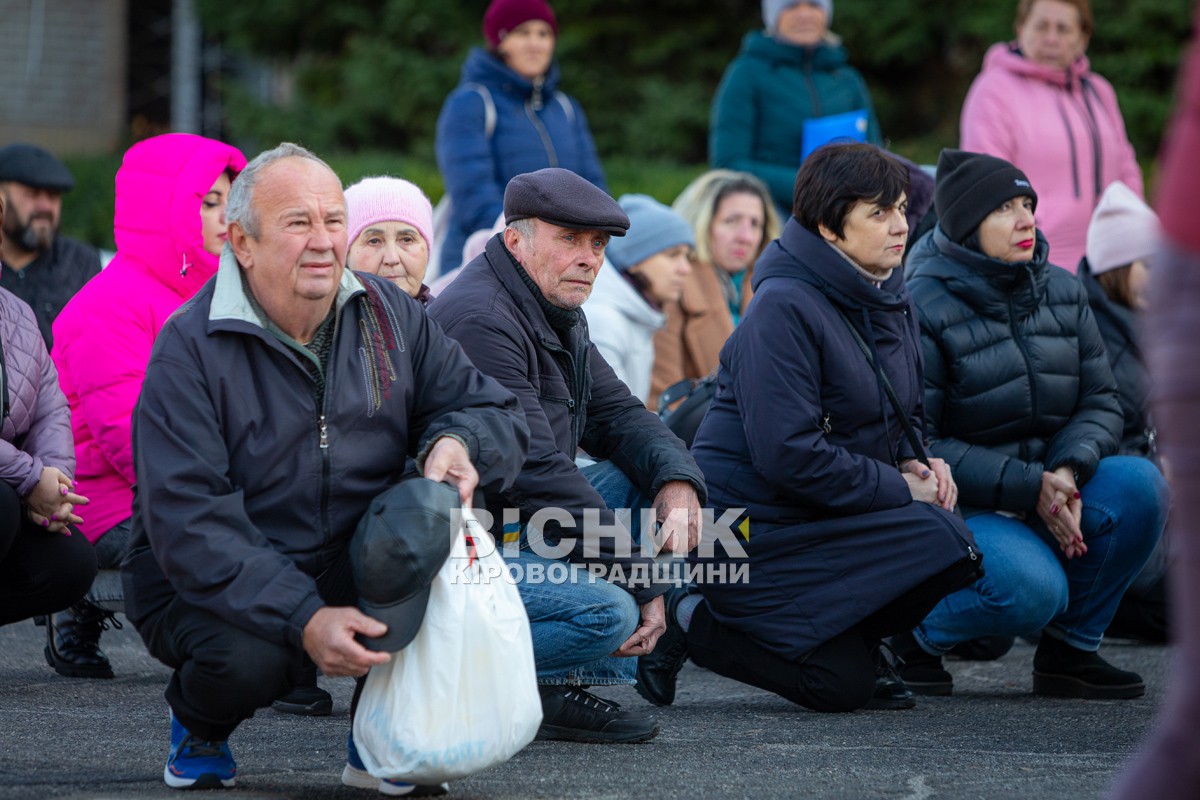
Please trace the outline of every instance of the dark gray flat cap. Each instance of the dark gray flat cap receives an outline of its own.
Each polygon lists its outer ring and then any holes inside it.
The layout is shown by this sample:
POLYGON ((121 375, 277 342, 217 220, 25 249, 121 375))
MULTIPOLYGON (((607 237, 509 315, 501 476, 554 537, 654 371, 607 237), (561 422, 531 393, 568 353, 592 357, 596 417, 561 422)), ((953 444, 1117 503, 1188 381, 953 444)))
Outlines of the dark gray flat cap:
POLYGON ((74 188, 75 182, 71 173, 63 162, 47 151, 34 145, 25 143, 16 143, 0 148, 0 182, 12 181, 36 188, 59 191, 68 191, 74 188))
POLYGON ((619 204, 605 192, 577 174, 563 168, 546 168, 534 172, 517 175, 509 181, 505 191, 503 207, 506 224, 521 219, 536 218, 560 227, 604 231, 616 236, 624 236, 630 225, 629 218, 619 204))

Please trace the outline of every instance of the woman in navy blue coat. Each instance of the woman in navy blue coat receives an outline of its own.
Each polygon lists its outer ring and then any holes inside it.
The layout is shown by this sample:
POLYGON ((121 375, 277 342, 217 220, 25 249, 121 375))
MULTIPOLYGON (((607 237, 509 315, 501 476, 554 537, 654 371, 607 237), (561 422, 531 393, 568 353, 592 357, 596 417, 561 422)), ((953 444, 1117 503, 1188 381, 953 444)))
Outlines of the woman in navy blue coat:
POLYGON ((817 149, 797 175, 793 213, 780 239, 770 244, 754 268, 754 295, 745 317, 721 351, 715 399, 696 436, 692 453, 705 474, 711 502, 718 510, 745 509, 719 545, 707 533, 701 563, 749 566, 746 581, 702 581, 698 594, 671 593, 668 639, 639 668, 645 695, 664 700, 674 641, 686 639, 685 654, 712 671, 774 692, 817 711, 846 711, 864 707, 911 708, 912 695, 894 678, 877 649, 881 638, 905 630, 948 594, 976 580, 981 558, 965 525, 952 512, 958 491, 944 463, 929 457, 919 439, 906 436, 905 421, 918 432, 922 425, 921 354, 915 313, 899 270, 908 228, 905 216, 907 169, 873 144, 838 144, 817 149), (885 385, 894 389, 898 404, 890 402, 885 385))
POLYGON ((450 201, 449 221, 440 251, 440 272, 447 273, 461 265, 464 244, 472 232, 491 228, 502 210, 503 193, 510 178, 551 166, 571 170, 602 189, 608 190, 587 121, 579 102, 559 90, 560 70, 553 57, 558 29, 554 11, 542 0, 491 0, 482 25, 488 49, 472 49, 464 65, 458 87, 447 97, 437 122, 436 155, 450 201))

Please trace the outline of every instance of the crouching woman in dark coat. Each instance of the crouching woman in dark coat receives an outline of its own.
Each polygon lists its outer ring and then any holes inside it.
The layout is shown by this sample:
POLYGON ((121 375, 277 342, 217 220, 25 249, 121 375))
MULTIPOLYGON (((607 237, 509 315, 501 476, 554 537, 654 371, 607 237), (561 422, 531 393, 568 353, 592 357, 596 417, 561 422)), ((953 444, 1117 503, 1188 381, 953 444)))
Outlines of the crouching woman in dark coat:
POLYGON ((864 143, 820 147, 805 161, 796 178, 793 217, 755 265, 753 298, 743 321, 721 351, 716 398, 696 435, 693 453, 706 476, 711 503, 719 510, 744 509, 734 546, 714 544, 707 563, 749 564, 746 581, 702 581, 699 595, 671 599, 671 625, 685 621, 687 652, 700 667, 770 691, 816 711, 848 711, 863 707, 907 708, 913 696, 894 678, 879 651, 879 640, 914 625, 944 596, 975 581, 982 561, 967 527, 951 512, 958 494, 946 465, 928 456, 917 436, 907 437, 905 425, 921 430, 922 385, 919 334, 914 312, 899 269, 908 229, 905 218, 907 170, 882 150, 864 143))
POLYGON ((939 657, 960 641, 982 636, 1042 633, 1033 661, 1034 694, 1096 698, 1130 698, 1145 692, 1141 677, 1108 664, 1096 651, 1123 593, 1140 570, 1161 534, 1167 510, 1167 487, 1161 474, 1148 459, 1116 455, 1123 417, 1104 345, 1082 283, 1048 261, 1052 254, 1033 217, 1038 197, 1027 176, 1006 160, 949 149, 939 159, 935 198, 940 224, 914 247, 908 258, 908 281, 919 312, 925 360, 927 430, 933 452, 948 461, 959 484, 966 521, 988 557, 987 575, 975 585, 944 599, 915 631, 892 642, 906 662, 902 675, 916 693, 949 694, 953 684, 939 657))

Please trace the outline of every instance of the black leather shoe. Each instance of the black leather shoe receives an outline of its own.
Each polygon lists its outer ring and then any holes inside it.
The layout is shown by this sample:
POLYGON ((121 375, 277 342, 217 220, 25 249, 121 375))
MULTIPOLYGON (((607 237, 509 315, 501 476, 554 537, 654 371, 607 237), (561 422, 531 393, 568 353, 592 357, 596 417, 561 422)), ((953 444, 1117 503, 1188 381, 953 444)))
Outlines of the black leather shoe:
MULTIPOLYGON (((878 645, 871 651, 876 667, 876 681, 874 693, 864 708, 872 710, 906 710, 916 707, 916 702, 914 694, 901 678, 892 662, 883 651, 884 645, 878 645)), ((901 667, 904 662, 899 662, 901 667)))
POLYGON ((941 657, 929 654, 919 646, 911 633, 907 632, 891 638, 890 643, 891 648, 902 664, 898 670, 900 678, 914 694, 929 696, 948 696, 952 694, 953 686, 953 676, 943 667, 941 657))
POLYGON ((675 613, 679 601, 689 593, 686 589, 672 589, 665 598, 666 618, 666 630, 657 642, 654 651, 638 658, 636 691, 646 700, 656 706, 667 706, 672 704, 675 698, 677 677, 687 658, 686 634, 676 620, 675 613))
POLYGON ((1112 666, 1095 652, 1081 650, 1044 633, 1034 654, 1033 693, 1037 695, 1091 699, 1130 699, 1142 696, 1145 692, 1145 685, 1140 675, 1112 666))
POLYGON ((297 686, 288 694, 272 702, 272 708, 279 712, 303 716, 328 716, 332 714, 333 703, 331 694, 314 684, 310 686, 297 686))
POLYGON ((539 690, 543 711, 543 720, 535 737, 539 740, 559 740, 589 743, 640 743, 654 738, 660 731, 658 723, 652 717, 623 710, 617 703, 598 697, 578 687, 563 685, 540 685, 539 690))
POLYGON ((290 693, 272 702, 272 708, 279 712, 303 716, 327 716, 331 714, 333 704, 331 695, 317 685, 318 671, 316 665, 306 660, 302 673, 296 677, 296 683, 290 693))
POLYGON ((102 631, 111 627, 119 629, 123 627, 111 612, 106 611, 86 600, 80 602, 55 616, 46 615, 47 643, 44 652, 47 663, 58 673, 66 677, 109 679, 114 677, 110 662, 98 645, 102 631))

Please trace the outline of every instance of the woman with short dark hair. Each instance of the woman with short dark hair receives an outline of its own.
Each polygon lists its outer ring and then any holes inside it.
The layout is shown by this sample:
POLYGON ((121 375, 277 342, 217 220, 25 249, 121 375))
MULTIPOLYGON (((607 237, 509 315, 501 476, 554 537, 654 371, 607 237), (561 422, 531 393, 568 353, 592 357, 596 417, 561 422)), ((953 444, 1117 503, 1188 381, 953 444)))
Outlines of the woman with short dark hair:
POLYGON ((880 149, 863 143, 820 147, 805 161, 796 179, 793 216, 754 267, 754 297, 743 320, 721 352, 716 397, 696 436, 693 454, 705 474, 711 500, 719 515, 734 508, 733 532, 698 558, 702 566, 747 567, 746 581, 701 581, 698 594, 675 590, 668 595, 668 632, 654 653, 639 664, 639 689, 654 703, 673 699, 675 674, 686 654, 711 671, 769 690, 807 708, 822 711, 913 707, 912 695, 893 676, 879 648, 880 639, 907 629, 946 595, 976 580, 981 559, 967 528, 952 513, 958 491, 943 462, 929 458, 916 432, 922 429, 922 386, 919 337, 912 305, 899 270, 908 228, 905 216, 907 169, 880 149))
POLYGON ((1110 665, 1096 652, 1119 601, 1157 543, 1166 518, 1167 490, 1163 477, 1148 459, 1115 455, 1123 419, 1103 342, 1081 282, 1048 261, 1049 245, 1033 218, 1039 197, 1026 174, 1007 161, 983 154, 945 149, 939 159, 935 199, 940 223, 908 255, 909 288, 919 311, 925 362, 925 409, 931 450, 949 463, 958 481, 967 522, 988 557, 988 573, 975 585, 945 598, 914 631, 892 641, 905 663, 902 675, 916 693, 950 694, 953 678, 941 665, 941 655, 967 638, 1042 633, 1033 662, 1033 692, 1041 695, 1111 699, 1139 697, 1146 689, 1139 675, 1110 665))

